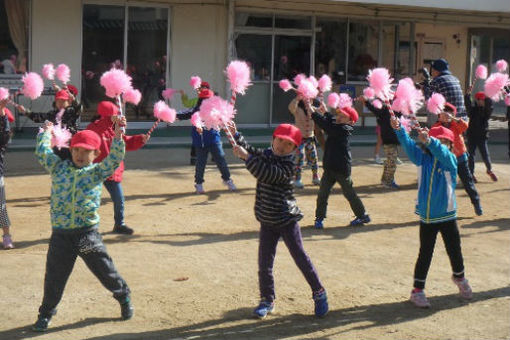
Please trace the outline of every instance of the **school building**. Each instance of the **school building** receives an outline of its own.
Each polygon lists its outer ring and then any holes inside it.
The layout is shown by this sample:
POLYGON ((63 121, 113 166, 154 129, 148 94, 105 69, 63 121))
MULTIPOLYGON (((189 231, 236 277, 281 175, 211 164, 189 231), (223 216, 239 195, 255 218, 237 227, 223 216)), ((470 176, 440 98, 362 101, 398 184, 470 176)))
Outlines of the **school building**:
MULTIPOLYGON (((71 83, 77 86, 86 109, 83 121, 91 118, 98 102, 105 99, 104 90, 99 84, 99 76, 113 66, 125 69, 132 76, 134 86, 142 92, 144 100, 136 107, 127 106, 130 127, 144 128, 152 125, 152 104, 161 98, 160 92, 166 87, 182 89, 191 96, 195 95, 188 83, 191 75, 198 75, 211 84, 213 89, 226 99, 229 95, 224 70, 229 61, 235 59, 245 60, 251 65, 253 84, 244 96, 238 97, 236 122, 243 127, 268 127, 291 119, 286 107, 294 94, 283 92, 278 85, 279 80, 293 77, 299 73, 314 74, 317 78, 326 73, 334 80, 335 89, 358 95, 366 84, 366 72, 377 65, 387 67, 397 80, 408 75, 418 81, 420 77, 419 69, 441 56, 449 60, 451 69, 465 87, 470 84, 476 65, 484 63, 491 69, 496 61, 503 58, 510 61, 510 8, 508 0, 389 0, 385 1, 299 0, 158 0, 151 1, 105 0, 0 0, 0 86, 7 86, 14 90, 19 86, 22 73, 28 71, 41 72, 42 65, 51 62, 68 64, 72 70, 71 83)), ((21 97, 21 102, 35 110, 49 110, 53 99, 49 90, 44 96, 32 103, 21 97)), ((20 116, 16 125, 31 126, 31 122, 20 116)), ((180 96, 176 95, 171 104, 181 109, 180 96)), ((483 85, 477 82, 475 90, 483 85)))

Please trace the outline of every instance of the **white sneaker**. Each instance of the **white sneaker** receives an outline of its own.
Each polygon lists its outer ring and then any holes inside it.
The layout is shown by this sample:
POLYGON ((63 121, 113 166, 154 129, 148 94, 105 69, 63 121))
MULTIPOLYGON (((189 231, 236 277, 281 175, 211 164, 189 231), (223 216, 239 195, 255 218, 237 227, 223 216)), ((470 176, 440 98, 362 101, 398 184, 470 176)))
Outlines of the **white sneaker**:
POLYGON ((230 191, 236 191, 237 189, 237 188, 234 183, 232 179, 228 179, 230 180, 224 181, 222 182, 227 186, 230 191))
POLYGON ((467 279, 463 278, 462 279, 458 279, 452 276, 452 281, 456 284, 459 289, 459 292, 462 298, 467 299, 472 299, 473 295, 472 290, 467 279))
POLYGON ((205 194, 205 191, 202 184, 195 184, 196 193, 199 194, 205 194))
POLYGON ((320 178, 318 177, 313 177, 312 181, 313 185, 320 185, 320 178))
POLYGON ((374 159, 374 162, 377 164, 383 164, 383 161, 379 155, 376 155, 374 159))
POLYGON ((403 163, 403 161, 399 160, 401 159, 397 157, 396 162, 397 165, 402 165, 403 163))
POLYGON ((431 305, 430 304, 426 297, 426 296, 423 290, 421 291, 415 292, 411 292, 410 300, 416 307, 423 308, 430 308, 431 305))

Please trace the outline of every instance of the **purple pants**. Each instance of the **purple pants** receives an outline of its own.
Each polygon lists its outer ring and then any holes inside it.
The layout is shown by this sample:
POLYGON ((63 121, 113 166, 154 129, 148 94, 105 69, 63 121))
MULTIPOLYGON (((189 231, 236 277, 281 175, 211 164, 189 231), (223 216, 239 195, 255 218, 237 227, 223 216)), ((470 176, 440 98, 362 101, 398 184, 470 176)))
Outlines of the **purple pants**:
POLYGON ((273 268, 277 245, 281 236, 296 264, 303 274, 313 292, 320 291, 323 287, 319 279, 317 272, 310 259, 303 248, 302 238, 300 228, 298 222, 293 222, 282 227, 278 227, 261 224, 259 239, 259 252, 258 256, 259 270, 259 283, 261 299, 270 302, 275 301, 275 292, 274 285, 273 268))

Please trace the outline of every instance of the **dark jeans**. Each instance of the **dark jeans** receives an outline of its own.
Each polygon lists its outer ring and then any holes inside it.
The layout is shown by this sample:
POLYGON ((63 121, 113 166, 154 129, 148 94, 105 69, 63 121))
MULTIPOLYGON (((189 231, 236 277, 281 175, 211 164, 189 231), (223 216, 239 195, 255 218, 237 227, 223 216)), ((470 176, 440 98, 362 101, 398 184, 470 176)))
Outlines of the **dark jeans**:
POLYGON ((474 174, 475 163, 474 159, 476 150, 478 148, 485 164, 487 170, 489 171, 492 169, 490 156, 488 148, 488 138, 468 138, 468 158, 470 174, 474 174))
POLYGON ((195 183, 200 184, 204 182, 204 175, 205 167, 207 163, 208 153, 211 153, 216 164, 221 173, 221 176, 224 181, 230 180, 230 172, 227 164, 225 158, 225 154, 222 147, 222 143, 218 143, 213 145, 204 147, 195 147, 197 156, 195 172, 195 183))
POLYGON ((351 177, 343 175, 342 173, 324 169, 320 184, 320 187, 317 199, 317 203, 315 215, 316 219, 322 219, 326 217, 326 214, 329 196, 332 188, 337 181, 340 185, 344 196, 348 201, 352 210, 357 217, 362 217, 365 213, 365 207, 353 188, 353 183, 351 177))
POLYGON ((460 236, 456 220, 452 220, 444 222, 431 224, 420 222, 420 246, 419 255, 415 266, 414 277, 414 287, 422 289, 424 288, 426 279, 433 255, 437 234, 441 233, 450 262, 454 277, 460 278, 464 277, 464 267, 461 246, 460 236))
POLYGON ((323 287, 319 279, 317 272, 310 259, 303 248, 302 238, 300 228, 298 222, 293 222, 285 226, 278 227, 261 224, 259 239, 259 252, 258 254, 260 295, 263 300, 271 302, 275 300, 275 293, 273 271, 274 261, 278 242, 281 236, 296 264, 301 271, 311 288, 313 292, 320 291, 323 287))
POLYGON ((112 180, 106 180, 103 184, 109 193, 113 203, 114 207, 114 220, 115 226, 124 226, 124 196, 122 186, 120 182, 110 181, 112 180))
POLYGON ((465 190, 469 196, 474 207, 480 205, 480 198, 475 186, 474 181, 472 174, 469 169, 468 164, 465 157, 461 156, 457 157, 458 163, 458 174, 460 178, 465 190))
POLYGON ((112 292, 115 299, 122 301, 126 299, 129 295, 130 291, 126 283, 118 273, 103 243, 102 238, 96 227, 83 230, 69 231, 53 231, 50 239, 46 265, 46 271, 44 285, 44 295, 42 303, 39 309, 40 315, 49 317, 56 313, 56 308, 62 297, 65 286, 74 266, 77 256, 81 257, 92 272, 107 289, 112 292))

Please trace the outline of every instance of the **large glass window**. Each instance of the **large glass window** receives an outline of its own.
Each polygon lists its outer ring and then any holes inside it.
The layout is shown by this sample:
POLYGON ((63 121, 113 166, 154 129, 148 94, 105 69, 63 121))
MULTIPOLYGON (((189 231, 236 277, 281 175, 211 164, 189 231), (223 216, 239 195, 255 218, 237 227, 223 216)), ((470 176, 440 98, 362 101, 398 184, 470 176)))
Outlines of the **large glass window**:
POLYGON ((0 77, 3 75, 12 75, 27 72, 27 63, 28 54, 29 16, 29 0, 0 0, 0 77))
POLYGON ((379 34, 379 21, 372 21, 370 22, 352 22, 349 24, 348 67, 348 81, 365 81, 369 70, 377 66, 379 34))
POLYGON ((342 19, 320 18, 317 21, 315 51, 315 73, 318 78, 324 74, 326 74, 332 79, 335 84, 345 83, 346 51, 346 43, 347 21, 342 19))

